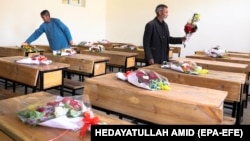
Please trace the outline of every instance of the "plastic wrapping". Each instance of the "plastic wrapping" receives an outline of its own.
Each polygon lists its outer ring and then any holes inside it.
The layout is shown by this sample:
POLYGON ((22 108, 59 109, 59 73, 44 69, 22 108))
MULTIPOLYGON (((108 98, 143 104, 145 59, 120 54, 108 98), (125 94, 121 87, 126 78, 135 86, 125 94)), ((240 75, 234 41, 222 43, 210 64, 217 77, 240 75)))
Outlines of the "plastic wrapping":
POLYGON ((130 71, 126 73, 119 72, 117 73, 116 74, 117 77, 122 80, 127 81, 132 84, 138 87, 150 90, 170 90, 170 84, 167 78, 153 71, 144 69, 140 69, 135 71, 130 71))
POLYGON ((207 74, 208 72, 208 70, 207 69, 203 69, 202 67, 197 65, 195 62, 187 61, 183 62, 179 61, 174 61, 176 62, 167 62, 167 63, 165 62, 161 67, 165 69, 171 69, 179 72, 183 72, 184 73, 197 75, 202 74, 207 74))
MULTIPOLYGON (((91 113, 90 114, 92 118, 94 115, 91 109, 91 107, 88 99, 86 102, 82 101, 82 98, 74 96, 75 97, 64 97, 58 96, 54 99, 51 99, 50 101, 45 104, 29 103, 27 107, 17 112, 17 115, 22 122, 28 125, 34 126, 38 126, 38 125, 50 127, 55 128, 65 129, 76 130, 80 130, 80 129, 84 124, 82 121, 85 112, 91 113)), ((87 97, 83 97, 86 99, 87 99, 87 97)))
POLYGON ((52 60, 48 60, 47 57, 46 57, 42 55, 35 55, 31 57, 26 57, 22 59, 18 60, 16 60, 16 63, 27 64, 38 64, 36 65, 41 64, 51 64, 52 62, 52 60))
POLYGON ((206 54, 211 57, 218 58, 225 57, 225 53, 228 51, 225 49, 223 49, 218 46, 217 46, 215 47, 214 47, 210 49, 206 49, 204 50, 205 54, 206 54))

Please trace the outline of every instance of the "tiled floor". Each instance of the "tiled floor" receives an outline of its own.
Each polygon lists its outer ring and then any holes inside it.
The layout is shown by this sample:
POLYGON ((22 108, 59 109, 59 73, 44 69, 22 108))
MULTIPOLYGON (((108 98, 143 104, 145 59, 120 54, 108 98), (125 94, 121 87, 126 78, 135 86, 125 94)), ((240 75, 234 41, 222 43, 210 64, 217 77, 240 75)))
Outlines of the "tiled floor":
MULTIPOLYGON (((248 103, 248 108, 245 108, 244 111, 243 117, 241 122, 241 126, 242 125, 250 124, 250 97, 248 101, 249 105, 248 103)), ((16 93, 23 94, 24 94, 24 87, 22 86, 17 86, 16 93)), ((52 90, 48 90, 47 92, 57 95, 60 95, 60 91, 56 89, 50 89, 52 90)), ((231 110, 225 108, 224 111, 225 111, 224 114, 226 115, 230 115, 231 110)), ((75 93, 82 94, 83 94, 83 90, 79 90, 75 93)), ((67 96, 71 96, 71 94, 66 92, 64 92, 64 95, 67 96)), ((78 76, 75 76, 71 79, 75 79, 78 80, 78 76)), ((0 83, 0 87, 4 88, 2 87, 4 87, 3 83, 0 83)), ((31 93, 31 91, 32 90, 28 89, 28 92, 31 93)), ((11 88, 7 88, 11 91, 13 89, 11 88)), ((114 116, 116 116, 115 114, 114 116)))

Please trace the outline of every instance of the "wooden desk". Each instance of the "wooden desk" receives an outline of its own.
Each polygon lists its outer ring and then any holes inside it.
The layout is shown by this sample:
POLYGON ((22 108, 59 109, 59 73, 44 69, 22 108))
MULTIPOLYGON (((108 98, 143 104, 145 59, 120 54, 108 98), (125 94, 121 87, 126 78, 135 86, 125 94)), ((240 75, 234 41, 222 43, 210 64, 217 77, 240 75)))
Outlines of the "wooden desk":
MULTIPOLYGON (((141 47, 138 49, 130 50, 132 49, 126 48, 121 48, 115 47, 117 48, 112 48, 108 50, 119 51, 126 52, 137 53, 138 55, 136 57, 136 62, 144 62, 144 63, 146 62, 145 57, 145 55, 143 47, 141 47)), ((173 48, 170 47, 169 54, 169 58, 172 58, 173 56, 173 48)))
MULTIPOLYGON (((250 58, 250 53, 238 52, 228 51, 230 52, 225 53, 225 56, 228 57, 237 57, 246 58, 250 58)), ((203 51, 195 51, 195 54, 199 54, 203 55, 206 53, 203 51)))
POLYGON ((48 45, 33 45, 35 46, 39 49, 43 50, 45 54, 46 53, 52 53, 52 51, 48 45))
POLYGON ((112 49, 108 49, 114 51, 126 52, 133 53, 137 53, 138 55, 136 57, 136 61, 141 62, 145 62, 145 56, 143 48, 140 50, 135 50, 137 49, 133 50, 132 50, 128 48, 110 48, 112 49))
POLYGON ((0 57, 16 56, 25 56, 29 57, 35 55, 43 54, 43 50, 41 49, 40 48, 39 52, 26 52, 20 49, 22 48, 15 46, 8 46, 6 47, 0 47, 0 57))
POLYGON ((226 57, 219 58, 217 57, 211 57, 207 55, 203 54, 196 54, 194 55, 189 55, 185 57, 188 58, 194 58, 199 59, 210 60, 217 61, 228 62, 237 63, 246 64, 250 64, 250 57, 246 58, 238 57, 232 57, 234 56, 226 57))
POLYGON ((85 84, 84 94, 87 94, 89 96, 91 104, 98 107, 127 115, 135 118, 144 120, 152 123, 159 124, 222 124, 224 115, 223 114, 223 104, 228 92, 211 89, 185 85, 173 83, 171 83, 171 90, 167 91, 152 91, 140 88, 133 86, 127 82, 118 79, 114 73, 104 75, 100 76, 86 79, 85 84))
POLYGON ((194 62, 198 65, 205 69, 212 70, 224 71, 231 72, 244 73, 248 74, 246 73, 250 72, 250 66, 248 64, 244 64, 236 63, 226 62, 210 60, 201 59, 189 58, 175 58, 172 60, 171 61, 177 60, 175 61, 190 61, 194 62))
POLYGON ((244 73, 225 72, 223 71, 209 70, 208 74, 200 75, 193 75, 180 72, 169 69, 165 69, 161 68, 161 65, 157 64, 153 65, 151 65, 140 69, 148 69, 156 72, 164 76, 166 76, 171 83, 175 83, 191 85, 196 86, 203 87, 220 90, 229 92, 226 98, 226 100, 239 102, 241 98, 241 94, 242 86, 244 85, 247 78, 247 75, 244 73))
POLYGON ((125 71, 129 69, 134 69, 135 67, 135 57, 139 54, 135 53, 123 52, 115 51, 105 50, 101 52, 92 52, 88 50, 81 50, 81 54, 93 55, 96 56, 109 57, 110 59, 107 63, 107 65, 113 67, 117 67, 123 69, 123 71, 125 71))
MULTIPOLYGON (((22 141, 20 140, 27 141, 47 141, 56 137, 66 132, 67 132, 66 134, 59 138, 58 141, 82 141, 79 137, 79 131, 69 131, 62 129, 51 128, 47 127, 41 126, 32 127, 22 123, 20 119, 18 119, 17 114, 18 111, 26 108, 31 104, 41 104, 43 105, 50 101, 53 101, 56 97, 57 96, 46 92, 36 92, 38 93, 34 93, 0 101, 0 131, 6 135, 11 140, 22 141)), ((130 122, 121 120, 112 116, 106 115, 105 113, 95 110, 93 110, 95 115, 99 117, 102 122, 104 122, 108 124, 131 124, 130 122)), ((87 132, 84 137, 84 141, 90 141, 90 132, 87 132)), ((0 138, 3 139, 1 135, 0 133, 0 138)))
POLYGON ((79 74, 83 74, 83 75, 91 77, 104 74, 106 73, 106 64, 110 59, 107 57, 97 56, 82 54, 77 54, 69 56, 56 56, 51 53, 46 53, 45 56, 50 59, 54 61, 54 62, 58 62, 70 64, 70 67, 68 67, 67 71, 70 71, 75 72, 79 74))
MULTIPOLYGON (((90 46, 86 45, 88 46, 82 45, 72 45, 71 47, 75 49, 77 53, 79 53, 83 50, 88 50, 90 46)), ((102 43, 94 42, 92 46, 98 45, 102 45, 103 46, 105 50, 109 50, 112 49, 112 45, 113 47, 112 43, 108 43, 106 44, 102 43)))
MULTIPOLYGON (((25 86, 30 86, 34 92, 37 88, 42 91, 48 89, 55 87, 62 87, 60 90, 61 90, 61 95, 63 95, 63 78, 64 78, 63 71, 70 66, 69 65, 69 64, 54 62, 50 63, 52 64, 44 65, 24 64, 19 64, 14 61, 19 60, 24 58, 26 57, 20 56, 13 56, 11 57, 2 57, 0 58, 0 62, 8 62, 10 66, 0 67, 0 72, 2 72, 0 75, 2 78, 23 84, 27 85, 25 86), (39 74, 38 73, 38 77, 31 77, 35 79, 31 79, 28 75, 29 74, 29 70, 37 70, 39 74), (23 66, 27 68, 28 69, 21 69, 17 70, 15 66, 23 66), (25 83, 31 81, 33 83, 25 83), (28 74, 27 75, 23 75, 26 74, 28 74)), ((27 89, 26 92, 24 93, 27 93, 27 89)))
POLYGON ((225 100, 226 102, 233 103, 232 117, 236 117, 236 121, 239 125, 241 118, 240 120, 243 110, 243 90, 247 77, 248 76, 244 73, 224 72, 224 71, 209 70, 208 74, 202 75, 193 75, 179 72, 169 69, 162 69, 160 65, 156 64, 158 65, 152 65, 145 67, 141 68, 144 69, 148 69, 156 72, 168 78, 169 82, 201 87, 209 88, 219 90, 225 91, 229 92, 225 100))

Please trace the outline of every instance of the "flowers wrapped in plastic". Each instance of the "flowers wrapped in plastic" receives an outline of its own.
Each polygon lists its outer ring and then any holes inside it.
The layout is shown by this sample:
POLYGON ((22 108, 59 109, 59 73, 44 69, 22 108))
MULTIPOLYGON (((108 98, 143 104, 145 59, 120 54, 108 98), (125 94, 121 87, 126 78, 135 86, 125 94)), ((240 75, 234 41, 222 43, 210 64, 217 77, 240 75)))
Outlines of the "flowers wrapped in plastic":
POLYGON ((119 79, 128 81, 130 83, 138 87, 150 90, 169 90, 171 89, 170 84, 167 78, 163 76, 162 76, 155 72, 150 70, 142 69, 138 69, 140 70, 132 71, 128 71, 125 73, 120 72, 116 73, 116 75, 119 79))
POLYGON ((48 60, 46 56, 42 55, 34 55, 30 57, 26 57, 22 59, 18 60, 16 60, 16 63, 29 64, 48 64, 52 63, 52 60, 48 60))
POLYGON ((89 51, 94 52, 100 52, 104 51, 104 46, 102 45, 97 44, 99 45, 94 45, 90 47, 89 46, 89 51))
POLYGON ((109 40, 105 39, 100 39, 102 40, 98 40, 97 42, 103 44, 110 44, 111 42, 109 40))
POLYGON ((21 48, 22 51, 29 52, 38 52, 39 50, 36 46, 26 45, 22 45, 21 48))
POLYGON ((211 57, 218 58, 224 57, 225 53, 227 53, 227 50, 225 49, 220 48, 220 46, 215 46, 217 47, 214 47, 210 49, 206 49, 204 50, 205 54, 206 54, 211 57))
POLYGON ((72 48, 66 48, 68 49, 63 49, 55 51, 53 51, 53 55, 63 56, 67 56, 76 54, 77 53, 76 50, 75 50, 72 48))
POLYGON ((192 18, 191 20, 187 20, 189 21, 185 24, 184 29, 186 36, 185 34, 186 40, 183 44, 184 44, 184 48, 185 47, 192 34, 196 32, 198 29, 198 27, 200 19, 200 15, 198 13, 194 13, 192 18))
POLYGON ((203 69, 202 67, 197 65, 195 62, 187 61, 176 61, 172 62, 164 62, 162 66, 160 67, 170 69, 181 72, 189 74, 199 75, 200 74, 207 74, 208 72, 208 70, 207 69, 203 69))
POLYGON ((51 101, 46 104, 42 105, 35 105, 37 104, 30 105, 25 109, 18 111, 17 115, 18 115, 19 119, 24 123, 31 126, 40 126, 38 125, 45 126, 55 128, 65 129, 72 130, 80 130, 80 135, 78 135, 82 138, 87 130, 90 130, 90 126, 93 124, 99 124, 99 118, 95 116, 94 115, 91 109, 89 102, 86 102, 89 104, 84 104, 83 101, 74 99, 73 97, 62 97, 58 96, 55 100, 51 101))

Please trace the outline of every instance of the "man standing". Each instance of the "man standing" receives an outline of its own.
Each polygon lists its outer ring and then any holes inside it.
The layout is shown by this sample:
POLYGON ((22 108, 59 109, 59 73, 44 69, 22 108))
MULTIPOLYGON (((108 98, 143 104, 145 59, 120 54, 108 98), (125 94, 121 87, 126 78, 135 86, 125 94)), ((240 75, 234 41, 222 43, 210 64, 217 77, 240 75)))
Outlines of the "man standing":
POLYGON ((164 19, 166 19, 168 15, 168 8, 165 4, 160 4, 155 8, 156 16, 153 20, 150 21, 146 24, 144 33, 143 38, 143 45, 145 54, 146 64, 146 65, 157 64, 162 64, 164 60, 165 61, 169 61, 169 44, 181 44, 187 39, 184 37, 171 37, 169 31, 168 26, 164 19))
POLYGON ((49 43, 50 47, 53 52, 54 53, 58 53, 63 49, 71 48, 70 47, 70 45, 73 45, 73 42, 71 34, 69 28, 62 22, 58 19, 56 18, 51 18, 48 10, 43 10, 40 14, 44 22, 41 24, 39 28, 35 30, 33 34, 31 34, 29 38, 23 43, 23 45, 27 45, 39 38, 41 34, 45 33, 49 43))

